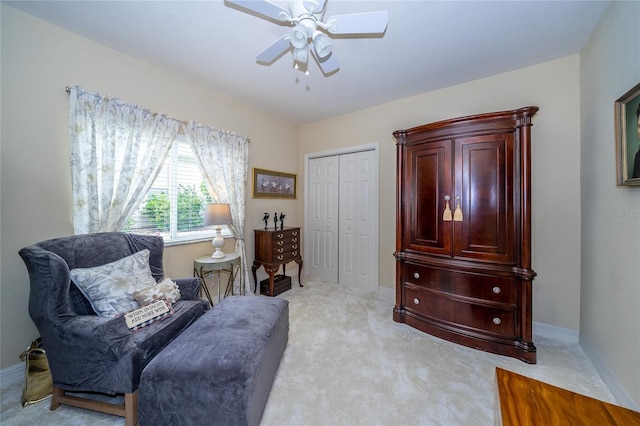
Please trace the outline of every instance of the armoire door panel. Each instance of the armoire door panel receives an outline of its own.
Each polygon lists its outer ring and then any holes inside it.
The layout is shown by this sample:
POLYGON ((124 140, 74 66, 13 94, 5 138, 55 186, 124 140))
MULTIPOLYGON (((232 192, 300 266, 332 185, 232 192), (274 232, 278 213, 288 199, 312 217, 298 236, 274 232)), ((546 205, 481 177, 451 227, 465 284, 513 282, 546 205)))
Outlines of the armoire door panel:
POLYGON ((513 134, 498 134, 457 139, 455 144, 456 182, 455 196, 460 198, 460 206, 462 213, 462 222, 455 222, 454 235, 454 257, 472 258, 494 262, 510 264, 514 262, 515 255, 513 247, 514 230, 513 161, 513 134))
POLYGON ((446 204, 445 196, 451 197, 451 140, 445 140, 432 143, 426 146, 408 147, 408 173, 413 193, 408 193, 408 199, 404 201, 411 205, 406 210, 406 222, 409 226, 409 231, 404 236, 404 244, 408 249, 435 254, 451 255, 451 222, 442 222, 443 214, 446 204))

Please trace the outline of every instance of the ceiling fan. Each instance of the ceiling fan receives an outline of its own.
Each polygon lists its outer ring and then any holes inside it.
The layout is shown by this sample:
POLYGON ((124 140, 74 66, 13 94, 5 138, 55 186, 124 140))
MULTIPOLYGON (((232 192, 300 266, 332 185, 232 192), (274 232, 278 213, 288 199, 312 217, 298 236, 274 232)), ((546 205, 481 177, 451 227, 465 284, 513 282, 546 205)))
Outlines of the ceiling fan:
POLYGON ((330 35, 369 34, 383 34, 386 30, 388 19, 388 11, 380 11, 334 15, 324 21, 323 17, 326 7, 326 0, 289 0, 287 9, 266 0, 226 0, 226 3, 245 9, 269 20, 273 20, 294 27, 291 31, 277 40, 256 56, 257 62, 269 65, 290 49, 293 53, 294 68, 304 70, 308 76, 308 59, 309 55, 313 56, 324 74, 329 75, 339 70, 339 65, 332 52, 330 35))

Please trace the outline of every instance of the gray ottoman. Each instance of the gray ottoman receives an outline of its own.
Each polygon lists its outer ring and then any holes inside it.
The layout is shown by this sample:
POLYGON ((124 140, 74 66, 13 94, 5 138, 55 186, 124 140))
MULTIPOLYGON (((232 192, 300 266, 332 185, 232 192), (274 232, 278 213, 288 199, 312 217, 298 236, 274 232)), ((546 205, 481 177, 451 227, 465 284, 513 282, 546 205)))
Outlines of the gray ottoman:
POLYGON ((142 372, 139 388, 139 425, 259 425, 282 355, 288 342, 289 316, 288 301, 284 299, 258 296, 233 296, 225 299, 201 317, 157 355, 142 372))

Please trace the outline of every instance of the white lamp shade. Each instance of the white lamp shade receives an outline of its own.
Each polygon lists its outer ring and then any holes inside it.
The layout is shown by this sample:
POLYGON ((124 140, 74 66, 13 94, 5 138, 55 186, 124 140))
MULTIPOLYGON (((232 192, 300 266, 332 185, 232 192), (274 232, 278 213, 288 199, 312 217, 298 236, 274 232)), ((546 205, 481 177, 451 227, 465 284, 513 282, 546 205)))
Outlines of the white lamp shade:
POLYGON ((308 49, 306 46, 300 49, 296 48, 293 50, 294 61, 302 64, 307 64, 308 58, 308 49))
POLYGON ((307 40, 308 36, 306 29, 303 25, 299 24, 298 23, 290 33, 290 42, 293 47, 299 49, 303 47, 307 44, 307 40))
POLYGON ((204 222, 205 226, 218 225, 224 225, 232 223, 231 213, 229 204, 221 203, 214 203, 212 204, 208 204, 206 208, 204 222))
POLYGON ((329 37, 325 34, 321 33, 320 31, 316 31, 313 36, 313 41, 314 47, 316 52, 320 58, 325 58, 331 51, 331 46, 329 37))

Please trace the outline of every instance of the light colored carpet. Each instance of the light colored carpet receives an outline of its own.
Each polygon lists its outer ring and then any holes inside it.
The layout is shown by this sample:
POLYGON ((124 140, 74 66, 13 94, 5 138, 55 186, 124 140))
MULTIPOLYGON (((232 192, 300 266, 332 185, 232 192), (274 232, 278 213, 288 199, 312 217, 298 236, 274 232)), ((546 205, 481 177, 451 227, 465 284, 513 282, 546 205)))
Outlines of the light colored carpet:
MULTIPOLYGON (((344 425, 494 425, 497 406, 495 378, 496 366, 614 404, 614 398, 578 344, 569 344, 536 335, 534 340, 538 349, 538 365, 529 365, 517 360, 459 346, 423 333, 392 321, 393 303, 380 301, 375 295, 335 284, 310 282, 300 289, 295 282, 291 290, 279 296, 290 300, 290 324, 289 343, 282 360, 262 420, 262 426, 305 425, 339 426, 344 425)), ((7 426, 31 424, 48 425, 123 425, 124 419, 65 406, 53 412, 48 410, 49 400, 24 408, 20 406, 21 383, 2 390, 2 424, 7 426)), ((215 411, 215 401, 211 401, 211 409, 215 411)))

